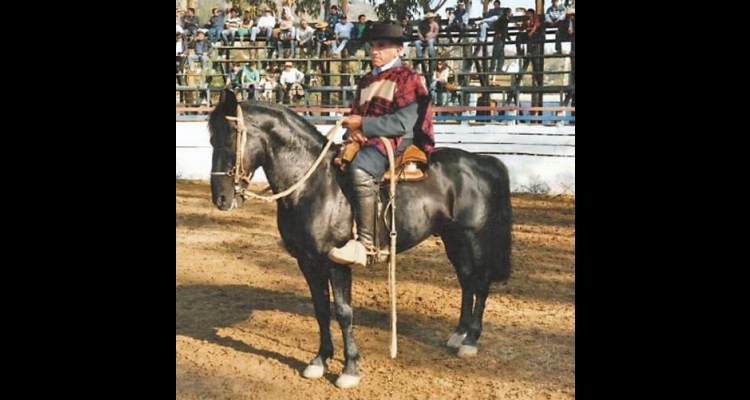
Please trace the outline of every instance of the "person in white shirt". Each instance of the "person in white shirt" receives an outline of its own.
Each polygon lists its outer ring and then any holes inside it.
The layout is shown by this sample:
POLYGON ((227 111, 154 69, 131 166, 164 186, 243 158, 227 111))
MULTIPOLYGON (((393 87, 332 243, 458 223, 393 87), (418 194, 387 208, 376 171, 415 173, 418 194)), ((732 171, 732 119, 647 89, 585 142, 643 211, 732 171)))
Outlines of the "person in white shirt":
POLYGON ((351 33, 354 28, 354 24, 348 21, 347 15, 342 15, 339 21, 334 28, 334 32, 336 44, 332 50, 332 53, 336 54, 340 54, 347 45, 351 37, 351 33))
POLYGON ((280 75, 277 90, 277 99, 282 99, 283 104, 289 104, 290 99, 289 93, 293 86, 294 85, 298 84, 303 86, 304 78, 304 74, 293 66, 292 62, 288 61, 284 63, 284 68, 280 75))
POLYGON ((267 44, 271 42, 272 33, 275 26, 277 22, 275 17, 272 14, 270 9, 267 5, 263 10, 263 16, 260 17, 257 24, 251 28, 251 42, 255 42, 257 34, 261 33, 265 34, 267 44))
POLYGON ((433 103, 433 104, 438 106, 442 105, 446 105, 448 92, 444 91, 450 75, 450 70, 444 61, 437 61, 437 68, 433 71, 432 81, 430 84, 430 91, 433 103), (438 101, 438 94, 440 95, 440 99, 438 101))
POLYGON ((298 48, 303 52, 308 54, 312 54, 313 50, 313 41, 314 29, 308 25, 308 23, 304 18, 300 22, 300 27, 296 31, 297 35, 296 39, 298 43, 298 48))

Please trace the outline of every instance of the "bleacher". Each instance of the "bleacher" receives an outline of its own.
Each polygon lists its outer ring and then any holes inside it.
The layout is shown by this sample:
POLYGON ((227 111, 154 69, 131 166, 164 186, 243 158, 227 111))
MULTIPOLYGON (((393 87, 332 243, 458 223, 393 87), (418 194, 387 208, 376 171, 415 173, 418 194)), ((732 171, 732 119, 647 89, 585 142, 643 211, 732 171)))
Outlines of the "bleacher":
MULTIPOLYGON (((570 105, 575 95, 574 70, 567 65, 574 64, 574 53, 542 54, 542 58, 556 67, 542 71, 543 84, 539 87, 531 78, 535 73, 530 66, 521 76, 516 70, 501 72, 488 72, 492 50, 492 41, 481 44, 482 48, 477 56, 472 55, 479 29, 476 23, 480 18, 472 18, 463 36, 457 30, 451 31, 452 42, 447 39, 445 30, 447 21, 443 20, 436 45, 436 60, 444 60, 451 69, 451 81, 456 86, 448 94, 448 104, 433 105, 434 120, 444 123, 467 123, 471 122, 575 124, 575 108, 570 105), (546 100, 552 95, 556 101, 546 100)), ((247 36, 235 41, 234 47, 222 46, 218 41, 212 60, 213 79, 210 85, 206 84, 204 75, 183 75, 187 84, 177 86, 177 92, 181 94, 177 101, 178 118, 189 119, 203 116, 218 99, 231 64, 257 61, 262 78, 267 68, 290 61, 305 74, 305 96, 289 106, 314 122, 328 122, 336 120, 347 112, 359 78, 369 71, 369 61, 361 49, 350 58, 345 54, 341 56, 314 58, 310 55, 302 55, 300 47, 296 58, 283 57, 289 50, 280 55, 273 48, 274 58, 268 59, 266 51, 270 49, 261 34, 252 44, 247 36)), ((407 56, 401 59, 419 71, 428 87, 432 77, 429 57, 416 58, 414 46, 410 42, 407 56)), ((510 40, 506 40, 505 65, 520 64, 533 55, 521 56, 507 50, 515 47, 519 29, 514 23, 523 17, 514 17, 509 25, 510 40)), ((557 28, 545 28, 545 44, 554 42, 557 28)), ((491 26, 487 34, 488 41, 494 33, 491 26)))

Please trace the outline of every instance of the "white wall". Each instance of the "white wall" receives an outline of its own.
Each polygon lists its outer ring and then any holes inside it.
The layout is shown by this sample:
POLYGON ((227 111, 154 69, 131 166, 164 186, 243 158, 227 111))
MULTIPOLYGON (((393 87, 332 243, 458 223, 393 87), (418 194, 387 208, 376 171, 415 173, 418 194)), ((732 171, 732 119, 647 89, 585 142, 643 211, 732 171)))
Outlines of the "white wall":
MULTIPOLYGON (((436 146, 456 147, 479 153, 489 153, 501 159, 508 168, 511 180, 511 188, 513 192, 546 192, 550 194, 568 194, 575 195, 575 127, 569 126, 552 127, 517 125, 483 125, 473 126, 445 125, 435 124, 436 146)), ((210 176, 212 150, 210 144, 206 121, 199 122, 176 122, 176 179, 193 179, 208 180, 210 176)), ((253 181, 264 182, 266 179, 261 168, 254 175, 253 181)), ((332 125, 318 125, 318 130, 325 135, 332 125)), ((341 142, 342 130, 335 137, 335 142, 341 142)))

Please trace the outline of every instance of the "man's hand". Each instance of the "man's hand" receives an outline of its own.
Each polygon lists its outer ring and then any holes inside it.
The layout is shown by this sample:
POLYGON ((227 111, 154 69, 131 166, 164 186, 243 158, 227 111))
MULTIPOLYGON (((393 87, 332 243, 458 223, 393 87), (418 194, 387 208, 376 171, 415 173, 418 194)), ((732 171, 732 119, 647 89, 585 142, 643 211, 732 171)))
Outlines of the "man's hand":
POLYGON ((362 121, 362 117, 359 115, 350 115, 346 117, 343 120, 342 124, 347 127, 350 131, 361 130, 362 121))

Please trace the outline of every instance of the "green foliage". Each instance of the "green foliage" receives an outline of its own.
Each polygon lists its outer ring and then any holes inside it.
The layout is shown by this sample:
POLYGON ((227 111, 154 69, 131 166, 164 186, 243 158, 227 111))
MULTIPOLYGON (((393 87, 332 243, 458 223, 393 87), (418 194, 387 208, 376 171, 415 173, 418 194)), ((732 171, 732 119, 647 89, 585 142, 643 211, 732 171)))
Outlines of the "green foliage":
POLYGON ((421 15, 430 12, 434 12, 442 7, 449 0, 386 0, 381 3, 376 5, 376 0, 369 0, 370 4, 375 6, 375 12, 381 20, 388 19, 395 20, 399 20, 404 17, 412 19, 421 11, 421 15))

